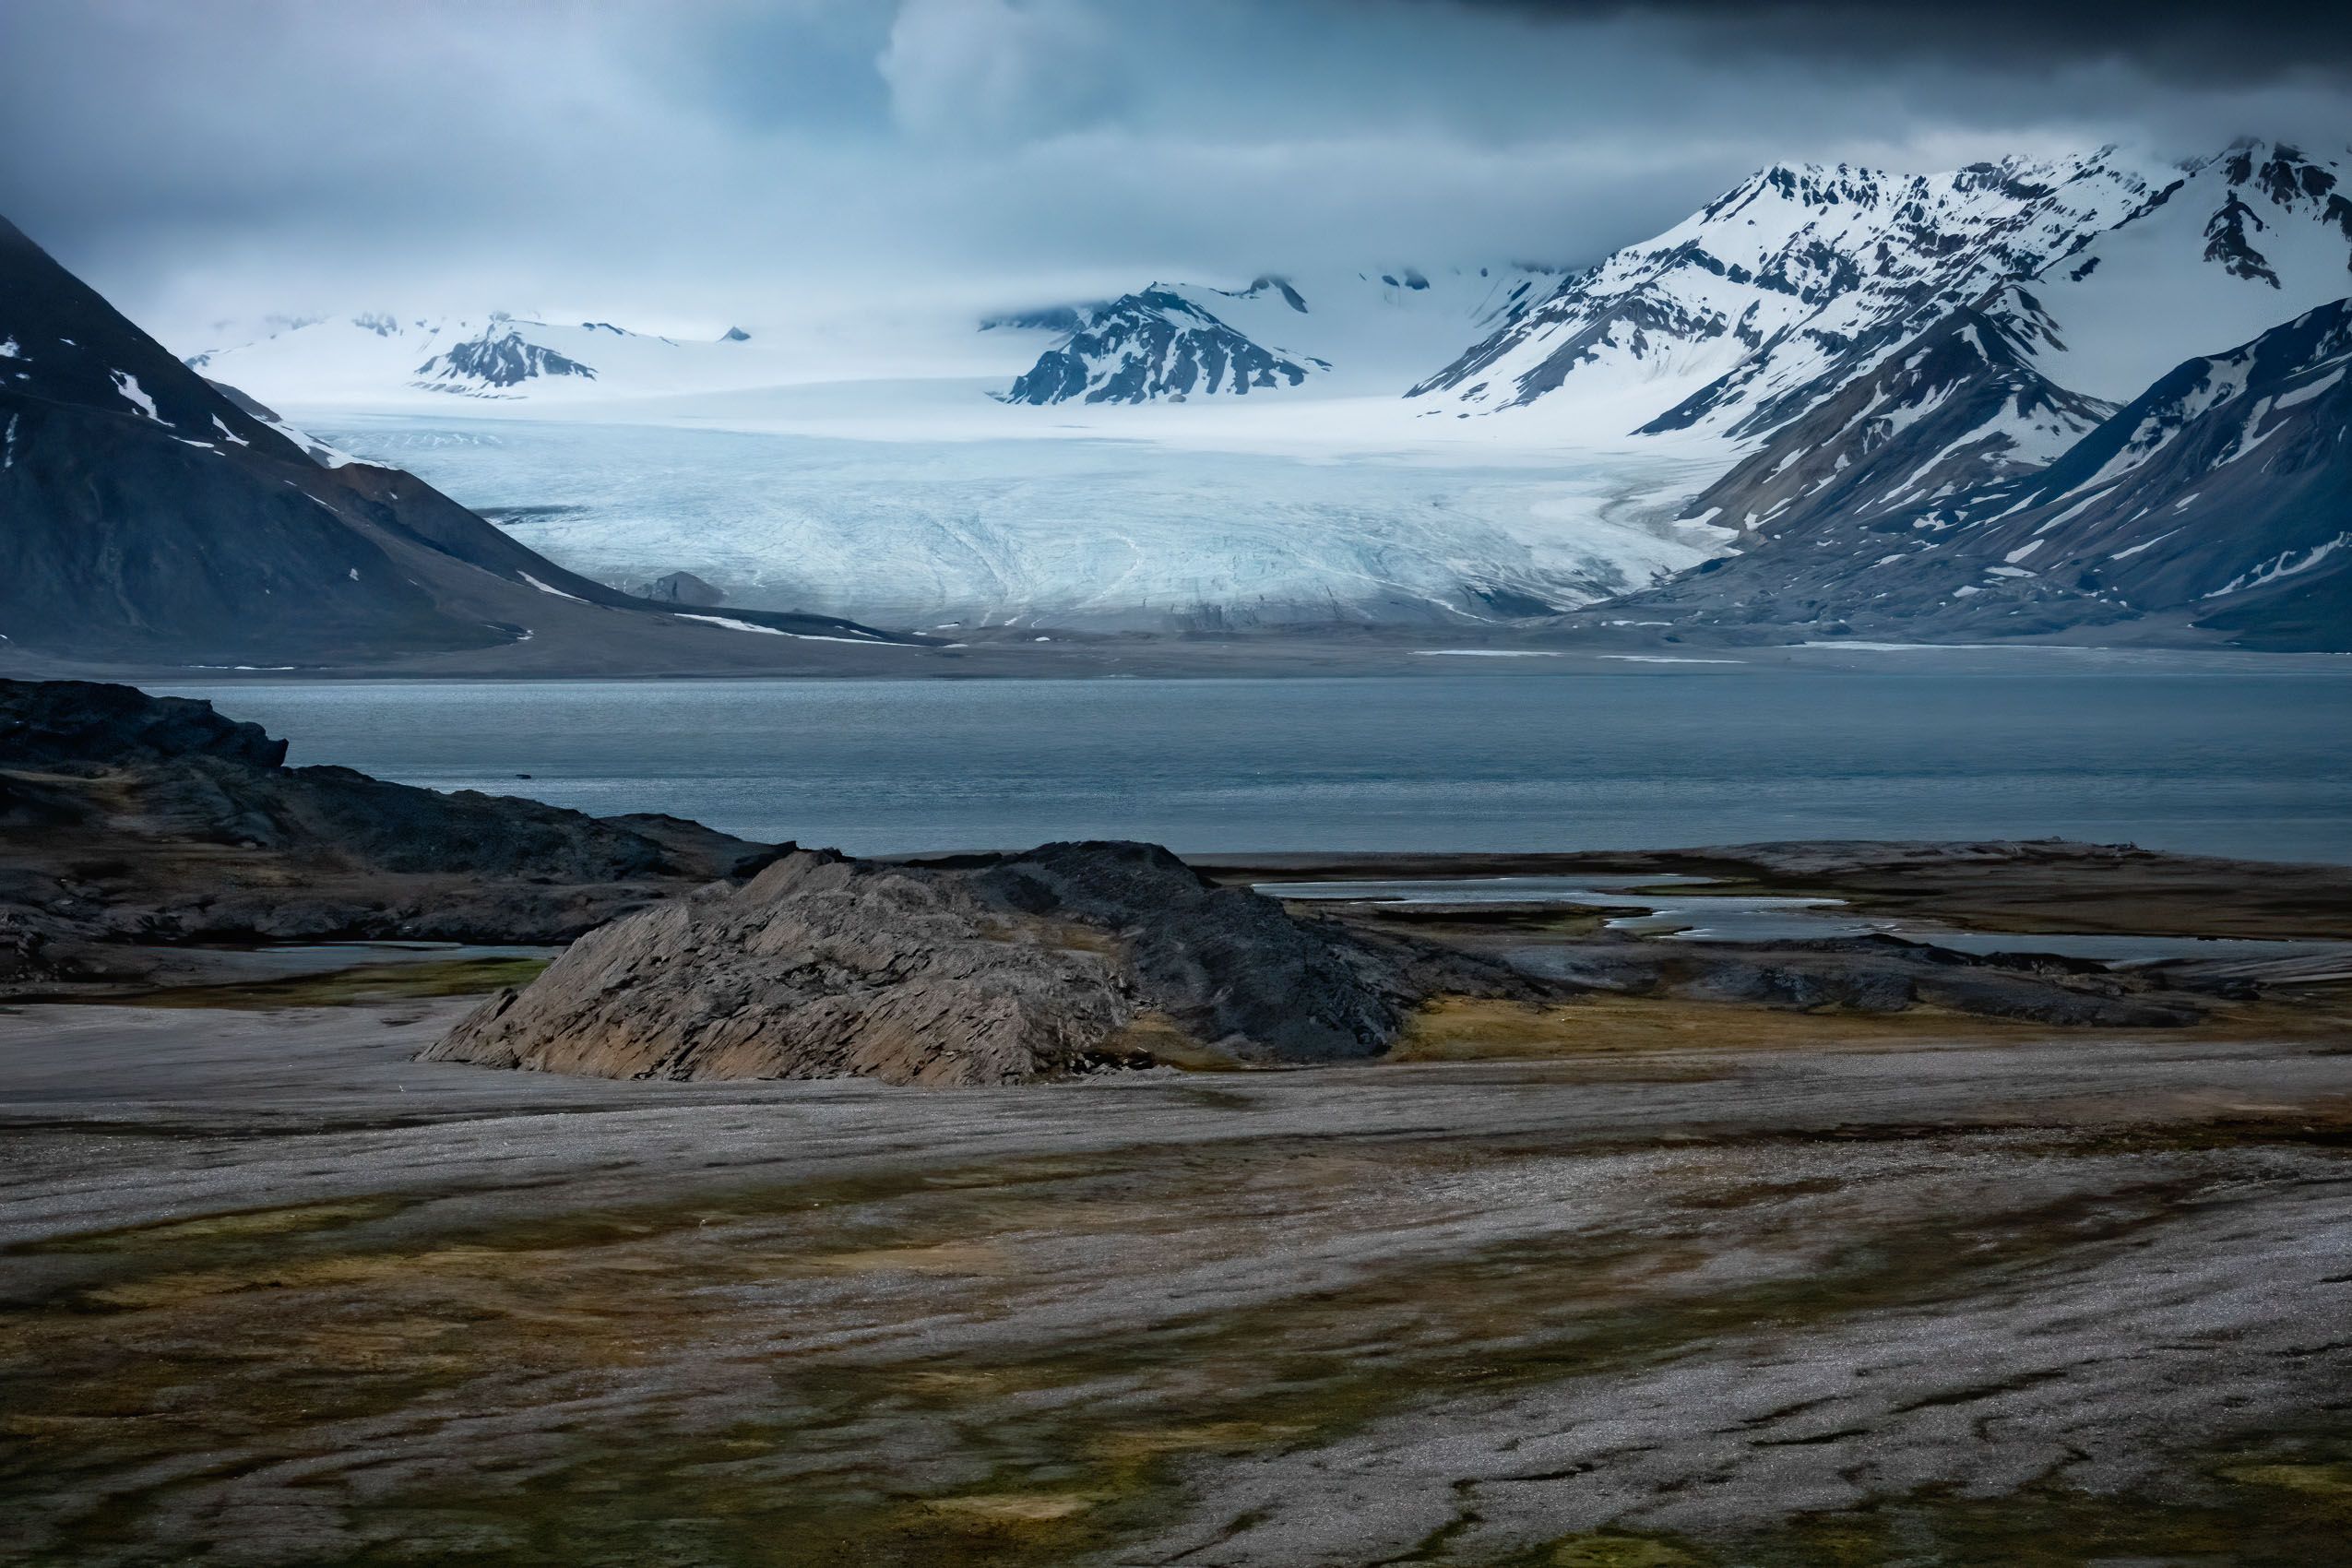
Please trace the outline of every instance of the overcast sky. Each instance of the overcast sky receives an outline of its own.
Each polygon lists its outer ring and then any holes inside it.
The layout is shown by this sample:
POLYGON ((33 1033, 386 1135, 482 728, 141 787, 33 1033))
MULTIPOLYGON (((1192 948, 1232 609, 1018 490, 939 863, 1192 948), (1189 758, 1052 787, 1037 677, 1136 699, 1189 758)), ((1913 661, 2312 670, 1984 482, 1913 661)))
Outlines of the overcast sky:
POLYGON ((1776 160, 1850 160, 1909 171, 2124 140, 2182 157, 2251 132, 2342 152, 2352 133, 2352 32, 2334 6, 2026 3, 1889 6, 1852 0, 1689 0, 1648 6, 1567 0, 671 0, 660 4, 312 0, 0 0, 0 210, 177 347, 202 346, 214 323, 273 312, 531 308, 684 331, 884 298, 1005 304, 1087 296, 1167 275, 1214 280, 1332 265, 1590 259, 1666 227, 1750 170, 1776 160))

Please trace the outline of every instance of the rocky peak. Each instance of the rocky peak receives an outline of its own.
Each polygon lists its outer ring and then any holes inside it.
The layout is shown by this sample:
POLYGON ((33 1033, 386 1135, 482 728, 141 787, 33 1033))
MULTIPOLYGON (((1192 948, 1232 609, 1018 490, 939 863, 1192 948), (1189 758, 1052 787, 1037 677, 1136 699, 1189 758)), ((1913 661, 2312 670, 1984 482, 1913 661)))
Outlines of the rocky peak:
POLYGON ((1414 395, 1447 394, 1468 413, 1527 406, 1565 387, 1583 386, 1623 408, 1629 427, 1652 432, 1717 422, 1741 437, 1782 428, 1919 327, 1920 310, 1958 308, 2001 280, 2026 276, 2114 224, 2146 194, 2146 174, 2108 148, 2079 157, 1980 163, 1942 174, 1901 176, 1851 165, 1773 164, 1650 243, 1629 247, 1571 280, 1414 390, 1414 395))
MULTIPOLYGON (((1239 291, 1238 298, 1255 298, 1267 293, 1277 294, 1294 310, 1301 314, 1308 314, 1308 303, 1287 279, 1270 275, 1262 275, 1251 282, 1245 290, 1239 291)), ((1425 279, 1421 286, 1426 287, 1425 279)))
POLYGON ((1058 348, 1048 350, 1004 396, 1007 402, 1035 404, 1077 401, 1091 403, 1139 403, 1160 400, 1180 401, 1197 395, 1235 395, 1301 385, 1312 372, 1329 368, 1321 362, 1286 354, 1253 340, 1169 285, 1158 282, 1095 308, 1058 348))
POLYGON ((457 344, 416 367, 417 385, 429 389, 475 393, 483 388, 507 388, 541 376, 576 376, 594 380, 597 373, 593 368, 525 338, 520 330, 501 320, 474 339, 457 344))
POLYGON ((1872 205, 1882 199, 1890 177, 1879 171, 1842 163, 1835 165, 1776 163, 1752 178, 1752 194, 1773 193, 1784 199, 1809 208, 1872 205))
POLYGON ((2322 204, 2337 187, 2339 181, 2330 165, 2311 160, 2292 145, 2242 137, 2216 160, 2232 192, 2250 186, 2274 205, 2291 209, 2303 200, 2322 204))
POLYGON ((4 219, 0 219, 0 404, 14 393, 48 409, 73 409, 125 422, 195 448, 229 449, 287 460, 304 461, 286 437, 250 415, 168 353, 4 219))
POLYGON ((2204 232, 2208 242, 2204 254, 2206 260, 2219 264, 2234 277, 2264 282, 2274 289, 2280 288, 2278 276, 2251 241, 2250 232, 2261 232, 2268 225, 2232 188, 2222 206, 2208 221, 2204 232))

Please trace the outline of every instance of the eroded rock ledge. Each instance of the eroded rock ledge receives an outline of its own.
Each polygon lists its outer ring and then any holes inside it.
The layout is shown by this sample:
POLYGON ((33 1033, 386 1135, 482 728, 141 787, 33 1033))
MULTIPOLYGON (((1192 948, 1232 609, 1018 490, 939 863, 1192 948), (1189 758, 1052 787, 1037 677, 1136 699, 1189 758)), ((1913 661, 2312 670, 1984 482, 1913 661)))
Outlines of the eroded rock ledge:
POLYGON ((856 861, 826 851, 794 851, 741 887, 719 885, 587 934, 529 988, 497 994, 424 1054, 426 1059, 625 1078, 717 1079, 866 1076, 898 1085, 972 1086, 1061 1077, 1166 1055, 1206 1054, 1246 1063, 1323 1063, 1380 1054, 1416 1005, 1439 993, 1533 998, 1550 988, 1494 960, 1287 913, 1279 903, 1243 888, 1216 886, 1162 848, 1136 843, 1079 842, 924 866, 856 861))

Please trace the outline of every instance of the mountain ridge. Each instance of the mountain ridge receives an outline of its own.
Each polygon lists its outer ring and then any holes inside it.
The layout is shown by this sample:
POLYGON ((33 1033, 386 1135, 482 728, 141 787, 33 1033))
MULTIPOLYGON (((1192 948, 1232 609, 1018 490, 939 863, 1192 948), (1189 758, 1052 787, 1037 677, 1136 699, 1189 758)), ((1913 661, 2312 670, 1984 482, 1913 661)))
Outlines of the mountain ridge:
POLYGON ((2352 298, 2316 308, 2223 353, 2188 359, 2041 468, 1869 520, 1851 511, 1810 520, 1708 570, 1616 601, 1716 624, 1817 625, 1833 635, 2014 636, 2160 617, 2249 646, 2352 652, 2352 298))
POLYGON ((1772 165, 1741 182, 1663 234, 1612 254, 1416 386, 1410 395, 1469 415, 1541 409, 1564 392, 1580 410, 1600 400, 1627 417, 1621 430, 1658 434, 1711 428, 1739 439, 1788 423, 1821 398, 1803 389, 1836 361, 1891 342, 1923 304, 1965 303, 1993 283, 2078 246, 2144 197, 2150 175, 2116 148, 2045 162, 2014 159, 1930 175, 1900 175, 1847 165, 1772 165))

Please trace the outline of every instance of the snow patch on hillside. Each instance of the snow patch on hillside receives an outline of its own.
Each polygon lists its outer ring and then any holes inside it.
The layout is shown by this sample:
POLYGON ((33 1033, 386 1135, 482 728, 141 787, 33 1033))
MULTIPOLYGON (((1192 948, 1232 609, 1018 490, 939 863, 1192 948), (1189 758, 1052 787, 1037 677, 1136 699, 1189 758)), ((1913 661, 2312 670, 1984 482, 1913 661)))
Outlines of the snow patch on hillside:
POLYGON ((152 398, 143 389, 136 376, 125 372, 113 371, 109 374, 118 392, 146 419, 163 423, 152 398))

